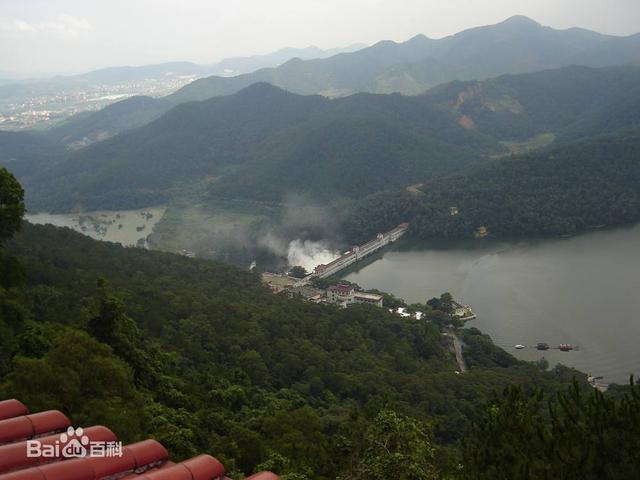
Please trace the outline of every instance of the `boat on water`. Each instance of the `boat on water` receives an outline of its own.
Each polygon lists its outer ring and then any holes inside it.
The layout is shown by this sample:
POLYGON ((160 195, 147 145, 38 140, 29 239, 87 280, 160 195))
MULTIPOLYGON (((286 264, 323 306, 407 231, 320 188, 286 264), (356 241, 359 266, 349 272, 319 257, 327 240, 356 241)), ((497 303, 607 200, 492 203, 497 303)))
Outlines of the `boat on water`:
POLYGON ((564 352, 574 350, 575 347, 574 346, 570 344, 563 343, 558 346, 559 350, 564 352))
POLYGON ((547 350, 550 348, 548 344, 546 343, 540 342, 539 344, 538 342, 536 346, 537 350, 543 350, 541 351, 547 350))
POLYGON ((524 349, 525 347, 525 346, 521 344, 518 344, 513 348, 518 349, 524 349))

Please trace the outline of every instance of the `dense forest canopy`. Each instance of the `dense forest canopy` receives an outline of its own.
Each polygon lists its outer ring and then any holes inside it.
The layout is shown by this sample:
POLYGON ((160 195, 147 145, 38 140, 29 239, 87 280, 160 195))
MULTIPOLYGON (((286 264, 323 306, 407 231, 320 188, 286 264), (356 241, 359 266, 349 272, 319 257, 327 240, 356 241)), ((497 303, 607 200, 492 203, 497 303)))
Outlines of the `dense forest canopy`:
POLYGON ((36 154, 17 169, 27 186, 27 201, 32 208, 63 211, 136 208, 165 203, 174 197, 204 190, 199 201, 220 197, 279 202, 288 194, 305 193, 317 198, 354 197, 391 187, 399 187, 425 175, 450 172, 475 160, 477 152, 500 151, 499 145, 479 134, 458 127, 453 113, 407 97, 365 95, 333 100, 317 96, 298 96, 266 84, 256 84, 234 95, 180 105, 149 125, 46 161, 36 154), (388 165, 393 160, 397 167, 389 172, 388 165))
POLYGON ((576 383, 567 391, 559 394, 557 403, 550 404, 541 391, 524 392, 521 387, 513 386, 505 390, 501 396, 496 396, 487 407, 485 417, 473 427, 473 431, 463 442, 463 463, 465 467, 462 478, 470 480, 492 480, 496 478, 530 479, 534 480, 551 478, 568 479, 613 479, 634 478, 640 463, 637 453, 640 446, 640 387, 632 383, 631 390, 620 396, 605 395, 597 391, 587 395, 576 383))
POLYGON ((619 135, 606 136, 571 144, 542 152, 493 160, 463 173, 429 182, 423 186, 424 195, 415 195, 402 191, 382 193, 365 199, 353 209, 345 224, 351 238, 358 239, 406 220, 411 221, 411 234, 417 238, 472 238, 479 227, 485 226, 490 234, 503 236, 526 235, 555 235, 572 234, 589 229, 628 224, 640 220, 640 130, 632 130, 619 135))
POLYGON ((12 174, 11 174, 4 168, 0 168, 0 244, 13 235, 20 228, 25 207, 23 201, 24 193, 22 187, 12 174))

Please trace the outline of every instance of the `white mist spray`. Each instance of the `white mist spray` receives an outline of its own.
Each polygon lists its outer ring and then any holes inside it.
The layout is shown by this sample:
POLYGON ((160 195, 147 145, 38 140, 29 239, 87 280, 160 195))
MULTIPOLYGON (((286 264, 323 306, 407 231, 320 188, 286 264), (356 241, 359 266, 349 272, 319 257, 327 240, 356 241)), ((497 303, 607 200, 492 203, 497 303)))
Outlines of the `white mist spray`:
POLYGON ((287 255, 287 259, 290 266, 302 266, 308 271, 312 271, 318 264, 326 264, 334 260, 340 256, 339 252, 330 249, 327 245, 322 242, 315 242, 307 240, 303 241, 297 238, 289 243, 287 255))

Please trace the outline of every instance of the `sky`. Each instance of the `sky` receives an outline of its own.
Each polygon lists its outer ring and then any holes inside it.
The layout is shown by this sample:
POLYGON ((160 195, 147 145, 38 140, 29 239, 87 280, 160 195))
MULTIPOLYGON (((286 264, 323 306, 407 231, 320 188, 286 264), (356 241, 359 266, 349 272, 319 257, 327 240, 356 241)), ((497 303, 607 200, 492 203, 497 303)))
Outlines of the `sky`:
POLYGON ((556 28, 580 27, 616 35, 629 35, 640 31, 640 0, 178 0, 0 0, 0 72, 31 74, 75 73, 115 65, 139 65, 172 61, 193 61, 199 63, 211 63, 230 56, 268 53, 283 47, 304 47, 312 45, 329 48, 363 42, 369 44, 385 39, 403 41, 419 33, 436 39, 471 27, 496 23, 516 14, 526 15, 543 24, 556 28))

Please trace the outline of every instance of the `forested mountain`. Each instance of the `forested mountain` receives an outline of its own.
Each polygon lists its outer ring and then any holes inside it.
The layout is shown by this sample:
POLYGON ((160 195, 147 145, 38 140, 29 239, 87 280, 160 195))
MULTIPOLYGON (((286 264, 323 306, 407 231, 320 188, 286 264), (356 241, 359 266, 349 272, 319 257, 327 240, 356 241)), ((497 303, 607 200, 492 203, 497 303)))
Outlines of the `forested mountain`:
POLYGON ((145 96, 135 96, 123 101, 114 103, 97 112, 85 112, 72 117, 60 125, 48 131, 44 136, 48 139, 69 149, 75 144, 89 144, 107 139, 115 133, 130 130, 146 124, 169 110, 175 105, 164 98, 153 98, 145 96))
POLYGON ((596 69, 579 66, 520 75, 508 75, 480 82, 453 82, 418 96, 360 94, 338 99, 290 94, 268 84, 257 84, 233 95, 178 106, 149 125, 119 135, 76 152, 63 152, 60 142, 48 137, 24 133, 0 134, 0 162, 10 166, 25 183, 31 208, 55 210, 119 208, 160 204, 180 194, 198 191, 198 198, 227 198, 278 202, 291 193, 303 193, 317 199, 356 198, 378 192, 426 182, 489 158, 559 144, 603 133, 613 133, 640 125, 640 68, 631 66, 596 69), (52 144, 47 158, 47 142, 52 144))
POLYGON ((351 238, 358 239, 404 220, 412 221, 411 234, 418 238, 472 238, 478 227, 485 226, 493 236, 550 235, 572 234, 589 229, 629 224, 640 219, 640 128, 616 135, 599 137, 536 153, 499 159, 475 167, 464 173, 424 183, 424 195, 418 196, 399 191, 386 193, 364 199, 344 224, 351 238), (459 209, 457 214, 451 215, 451 206, 459 209))
POLYGON ((240 57, 232 57, 224 59, 209 68, 209 74, 219 76, 233 76, 250 73, 263 68, 269 68, 276 67, 292 59, 297 58, 304 60, 327 58, 342 53, 350 53, 367 47, 367 44, 354 44, 346 47, 342 47, 327 49, 323 49, 313 46, 302 48, 283 48, 274 52, 266 54, 240 57))
POLYGON ((267 84, 256 84, 235 95, 181 105, 146 127, 125 133, 59 159, 52 159, 49 168, 34 167, 38 172, 24 177, 30 205, 35 208, 73 209, 119 208, 163 203, 172 196, 204 184, 212 196, 280 201, 287 193, 305 193, 324 198, 345 196, 352 197, 412 183, 415 178, 452 172, 474 160, 479 152, 493 152, 500 148, 495 141, 476 132, 458 127, 454 114, 428 104, 428 98, 415 99, 410 97, 362 95, 333 100, 318 96, 301 96, 289 93, 267 84))
POLYGON ((525 141, 541 134, 550 133, 559 141, 564 142, 578 138, 607 133, 640 124, 640 68, 631 66, 602 68, 572 66, 559 69, 549 70, 522 75, 505 75, 484 81, 454 82, 436 87, 427 93, 436 103, 459 114, 468 127, 504 141, 525 141))
MULTIPOLYGON (((475 28, 438 40, 419 35, 405 42, 384 41, 352 53, 344 53, 325 59, 302 60, 293 59, 276 68, 268 68, 231 78, 214 76, 201 79, 190 84, 163 99, 164 104, 144 109, 136 108, 126 99, 119 108, 121 117, 132 115, 132 119, 119 119, 112 124, 97 111, 91 121, 101 126, 101 133, 112 135, 122 130, 123 125, 143 125, 178 103, 232 94, 256 82, 267 82, 295 93, 341 96, 357 92, 419 94, 436 85, 455 80, 482 79, 508 73, 524 73, 576 64, 599 67, 630 63, 640 58, 640 35, 625 37, 614 37, 576 28, 560 30, 544 27, 529 18, 517 16, 496 25, 475 28)), ((90 137, 95 137, 99 132, 88 132, 90 137)), ((71 140, 79 140, 82 136, 74 135, 71 140)))

